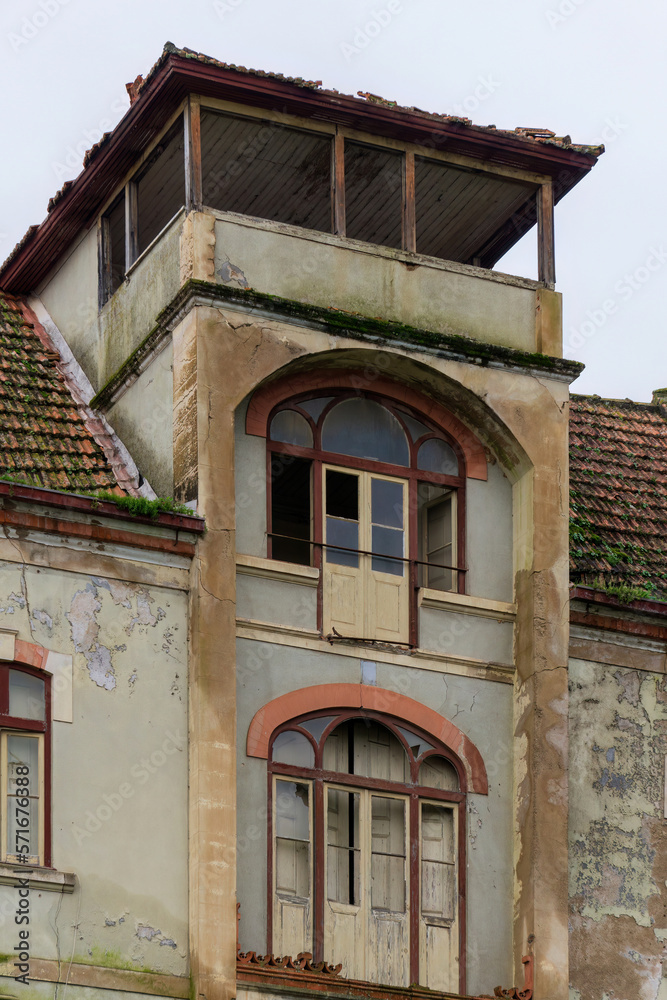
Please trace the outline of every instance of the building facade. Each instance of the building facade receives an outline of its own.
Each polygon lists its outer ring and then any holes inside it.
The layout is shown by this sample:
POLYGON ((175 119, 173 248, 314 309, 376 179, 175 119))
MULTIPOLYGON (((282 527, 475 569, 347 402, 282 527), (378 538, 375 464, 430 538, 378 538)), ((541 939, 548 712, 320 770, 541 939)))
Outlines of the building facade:
MULTIPOLYGON (((83 172, 52 199, 46 222, 30 231, 1 269, 0 286, 28 306, 90 409, 118 434, 138 467, 129 489, 173 496, 203 518, 141 526, 163 539, 159 568, 137 570, 133 546, 118 549, 118 578, 159 592, 115 591, 94 559, 72 586, 88 618, 82 638, 64 605, 52 648, 73 657, 75 714, 84 719, 72 745, 96 774, 73 796, 54 790, 52 857, 30 857, 68 888, 45 902, 29 985, 8 983, 18 996, 45 995, 60 981, 79 996, 278 997, 313 991, 378 998, 415 993, 480 996, 502 983, 508 995, 565 1000, 574 953, 574 995, 595 1000, 600 975, 577 924, 572 954, 568 929, 568 741, 583 761, 581 716, 568 715, 568 398, 580 366, 562 358, 560 294, 554 288, 553 205, 591 169, 599 152, 543 130, 502 131, 394 105, 369 94, 350 98, 312 83, 236 68, 169 45, 150 73, 130 86, 131 110, 87 156, 83 172), (115 645, 128 677, 103 696, 89 656, 113 645, 89 631, 112 604, 125 639, 115 645), (513 244, 535 226, 539 280, 506 275, 493 267, 513 244), (147 789, 103 823, 96 812, 139 767, 147 789), (187 721, 187 754, 171 752, 187 721), (169 588, 176 620, 162 622, 169 588), (189 637, 175 655, 167 633, 189 637), (74 929, 71 958, 58 942, 74 929), (142 672, 152 678, 137 698, 142 672)), ((72 766, 53 740, 52 785, 74 781, 72 766)), ((570 861, 591 844, 570 825, 570 861)), ((574 799, 584 808, 587 781, 578 773, 574 799)), ((16 642, 33 641, 27 612, 16 642)), ((4 924, 9 956, 16 929, 4 924)))

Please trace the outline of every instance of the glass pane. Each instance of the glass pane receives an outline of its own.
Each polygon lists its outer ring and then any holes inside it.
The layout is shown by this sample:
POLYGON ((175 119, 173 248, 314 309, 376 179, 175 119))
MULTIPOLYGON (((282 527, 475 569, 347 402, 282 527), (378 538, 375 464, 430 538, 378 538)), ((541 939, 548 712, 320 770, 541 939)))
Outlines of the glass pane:
POLYGON ((150 165, 144 169, 137 182, 138 224, 137 248, 140 255, 185 203, 184 127, 182 117, 177 120, 152 154, 150 165))
POLYGON ((125 275, 125 201, 123 192, 118 198, 107 214, 109 225, 109 231, 111 262, 111 282, 108 290, 109 294, 115 292, 122 283, 125 275))
POLYGON ((419 785, 450 791, 459 791, 458 773, 452 763, 445 758, 435 755, 427 758, 419 768, 419 785))
POLYGON ((306 842, 276 838, 276 888, 278 892, 307 898, 310 894, 310 845, 306 842))
POLYGON ((295 840, 309 841, 310 821, 309 798, 309 785, 302 782, 291 782, 280 780, 276 782, 276 835, 280 838, 295 840))
POLYGON ((371 519, 373 524, 403 529, 404 525, 403 503, 404 483, 396 482, 372 477, 371 484, 371 519))
POLYGON ((16 718, 22 718, 32 720, 45 721, 45 684, 43 680, 22 671, 10 669, 9 674, 9 715, 16 718))
POLYGON ((404 564, 401 560, 404 552, 403 546, 404 532, 399 530, 373 525, 372 530, 372 552, 388 556, 395 556, 397 560, 373 557, 372 562, 373 571, 402 576, 404 572, 404 564))
MULTIPOLYGON (((326 546, 340 545, 347 549, 357 550, 359 546, 359 526, 358 522, 359 510, 358 496, 359 480, 358 476, 327 469, 326 474, 326 546)), ((325 552, 328 563, 358 568, 358 557, 356 552, 347 552, 327 547, 325 552)))
POLYGON ((334 397, 330 396, 302 401, 297 404, 308 413, 316 423, 324 409, 334 397))
POLYGON ((349 904, 359 904, 360 900, 359 804, 359 794, 336 789, 328 789, 327 818, 327 899, 349 904))
POLYGON ((270 430, 270 436, 272 440, 305 447, 313 447, 313 441, 311 428, 304 416, 293 410, 288 409, 278 412, 271 421, 270 430))
POLYGON ((421 902, 422 914, 452 921, 455 917, 456 895, 456 851, 454 827, 454 811, 450 808, 423 802, 422 806, 421 847, 421 902))
POLYGON ((331 516, 350 520, 358 521, 358 490, 359 478, 355 475, 328 469, 326 473, 326 513, 331 516))
POLYGON ((287 731, 279 734, 273 742, 272 753, 273 761, 300 767, 314 767, 314 750, 307 738, 303 734, 293 731, 287 731))
POLYGON ((271 461, 271 502, 272 532, 279 537, 272 537, 272 558, 279 560, 305 565, 311 565, 311 547, 309 543, 311 536, 311 461, 286 455, 272 454, 271 461))
MULTIPOLYGON (((327 529, 326 538, 328 546, 340 545, 347 549, 358 550, 358 524, 354 522, 344 521, 328 517, 326 521, 327 529)), ((357 568, 358 564, 358 555, 354 552, 344 551, 335 548, 327 547, 326 558, 329 563, 357 568)))
POLYGON ((427 433, 432 433, 432 429, 427 426, 417 419, 401 410, 400 414, 407 426, 414 442, 427 433))
POLYGON ((404 737, 408 745, 417 759, 424 751, 434 749, 432 745, 427 742, 417 735, 402 727, 397 727, 399 731, 404 737))
POLYGON ((454 575, 451 569, 444 568, 451 567, 453 563, 452 524, 452 503, 451 496, 432 506, 427 509, 426 537, 426 558, 428 562, 428 587, 445 591, 453 589, 454 575))
POLYGON ((312 734, 318 743, 324 731, 330 723, 334 721, 334 716, 330 717, 321 717, 305 721, 298 724, 312 734))
POLYGON ((325 418, 322 431, 322 446, 324 450, 397 465, 405 466, 409 465, 409 453, 406 435, 396 418, 384 407, 372 400, 360 398, 344 399, 330 411, 325 418))
POLYGON ((436 438, 431 438, 422 444, 418 453, 418 469, 454 476, 458 476, 458 462, 455 452, 446 442, 436 438))
POLYGON ((427 565, 422 565, 420 571, 420 585, 444 591, 456 590, 456 572, 451 569, 456 560, 456 552, 454 544, 454 492, 431 484, 419 483, 418 490, 420 549, 420 559, 427 565))
POLYGON ((7 736, 8 775, 7 800, 7 849, 9 854, 21 854, 35 860, 39 854, 39 814, 38 805, 40 785, 39 766, 39 737, 7 736))
POLYGON ((376 796, 371 796, 371 905, 373 909, 387 910, 393 912, 404 912, 406 904, 405 891, 405 800, 376 796))

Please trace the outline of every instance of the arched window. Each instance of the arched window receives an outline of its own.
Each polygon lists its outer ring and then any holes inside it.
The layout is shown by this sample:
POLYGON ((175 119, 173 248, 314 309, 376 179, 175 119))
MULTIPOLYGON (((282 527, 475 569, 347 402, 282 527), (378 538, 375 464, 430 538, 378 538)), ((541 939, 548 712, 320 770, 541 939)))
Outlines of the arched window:
POLYGON ((429 419, 388 397, 344 391, 304 393, 274 407, 269 416, 267 439, 270 486, 269 517, 269 553, 272 558, 321 568, 322 631, 346 637, 416 645, 416 601, 411 600, 419 587, 461 592, 465 590, 464 516, 465 458, 461 448, 429 419))
POLYGON ((35 669, 25 666, 3 664, 0 668, 0 855, 3 861, 20 861, 35 865, 50 865, 50 850, 47 824, 50 813, 50 789, 47 777, 50 770, 50 677, 35 669))
POLYGON ((464 827, 465 769, 452 751, 429 735, 392 718, 377 713, 329 712, 303 717, 279 727, 272 736, 269 759, 272 806, 270 813, 271 950, 281 955, 314 952, 316 959, 342 964, 345 977, 397 986, 416 982, 433 989, 456 992, 462 987, 459 973, 464 895, 464 827))

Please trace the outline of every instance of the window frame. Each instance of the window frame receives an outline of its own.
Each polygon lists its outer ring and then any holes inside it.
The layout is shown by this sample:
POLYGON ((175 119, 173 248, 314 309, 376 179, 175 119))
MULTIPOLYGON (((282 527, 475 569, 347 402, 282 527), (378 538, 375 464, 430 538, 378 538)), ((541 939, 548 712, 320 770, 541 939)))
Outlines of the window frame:
POLYGON ((332 788, 347 791, 379 792, 402 799, 406 804, 406 867, 407 877, 406 906, 409 910, 409 953, 410 983, 420 982, 421 900, 421 851, 422 803, 449 804, 455 809, 457 875, 459 990, 465 994, 466 964, 466 803, 468 787, 465 769, 461 760, 448 746, 414 724, 383 713, 363 710, 326 708, 299 716, 276 727, 270 737, 267 764, 267 951, 273 954, 275 893, 274 886, 275 831, 274 820, 276 779, 308 782, 311 790, 311 849, 312 933, 314 961, 330 961, 333 956, 324 954, 325 905, 327 897, 327 871, 326 864, 327 842, 327 790, 332 788), (410 763, 410 780, 401 782, 327 770, 323 766, 323 749, 329 735, 345 722, 361 720, 377 723, 387 728, 403 747, 410 763), (278 736, 287 731, 297 731, 306 737, 314 751, 314 767, 285 764, 273 760, 273 746, 278 736), (423 762, 434 756, 446 758, 457 772, 459 791, 438 789, 419 783, 419 770, 423 762), (414 756, 399 726, 421 738, 432 747, 414 756), (301 724, 318 718, 331 718, 318 740, 301 724))
POLYGON ((400 480, 406 482, 408 528, 405 541, 410 593, 408 642, 404 644, 414 649, 418 644, 418 595, 423 567, 418 489, 420 482, 448 489, 453 495, 453 537, 456 565, 450 568, 452 575, 456 574, 456 586, 446 593, 464 594, 466 590, 466 461, 464 453, 458 442, 434 421, 411 405, 400 403, 381 393, 335 388, 305 391, 278 402, 269 412, 266 426, 267 528, 267 557, 273 560, 272 485, 272 463, 282 456, 311 460, 311 565, 319 570, 318 593, 318 630, 323 631, 323 579, 324 471, 327 466, 365 472, 400 480), (380 404, 396 418, 407 438, 409 464, 404 466, 345 455, 322 448, 321 432, 328 413, 344 399, 368 399, 380 404), (309 447, 277 441, 271 437, 271 424, 277 412, 291 409, 306 418, 313 437, 313 446, 309 447), (426 441, 434 438, 442 440, 452 448, 458 461, 458 476, 418 469, 418 451, 426 441), (298 405, 309 399, 331 397, 316 420, 298 405), (404 418, 406 414, 425 425, 428 431, 415 439, 404 418))
POLYGON ((52 701, 51 676, 43 671, 25 664, 14 662, 7 662, 0 665, 0 770, 2 778, 0 789, 0 822, 2 826, 0 841, 7 850, 0 852, 0 862, 10 864, 25 863, 27 868, 42 867, 51 868, 51 734, 52 701), (10 852, 7 842, 7 763, 6 754, 7 736, 13 734, 39 736, 39 766, 41 770, 39 777, 38 837, 39 855, 36 861, 18 862, 16 852, 10 852), (28 719, 9 715, 9 680, 11 669, 39 679, 44 683, 45 701, 45 721, 28 719))
POLYGON ((162 131, 158 139, 138 165, 129 178, 106 205, 98 220, 98 311, 102 310, 106 304, 123 285, 135 264, 189 204, 187 151, 189 139, 188 122, 185 110, 182 106, 162 131), (170 144, 178 135, 180 130, 183 144, 182 166, 183 170, 184 192, 184 203, 163 224, 153 237, 141 249, 139 242, 140 207, 139 202, 139 185, 154 165, 168 149, 170 144), (110 220, 113 212, 122 203, 124 218, 124 243, 121 255, 124 259, 122 279, 114 284, 112 264, 115 249, 112 245, 110 220))

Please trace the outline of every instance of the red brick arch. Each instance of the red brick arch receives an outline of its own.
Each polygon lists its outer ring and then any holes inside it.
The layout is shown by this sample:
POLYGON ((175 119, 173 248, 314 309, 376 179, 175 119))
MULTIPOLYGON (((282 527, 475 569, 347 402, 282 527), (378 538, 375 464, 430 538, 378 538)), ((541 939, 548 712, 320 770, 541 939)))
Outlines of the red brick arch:
POLYGON ((328 710, 363 709, 393 716, 414 725, 435 737, 453 751, 464 765, 469 791, 488 795, 488 781, 485 767, 481 754, 469 738, 451 722, 434 711, 413 699, 399 693, 368 685, 342 683, 312 686, 292 691, 269 702, 256 713, 249 727, 246 747, 248 756, 267 759, 272 734, 278 726, 307 713, 328 710))
POLYGON ((293 396, 310 390, 321 391, 325 394, 328 390, 351 389, 358 391, 366 389, 408 406, 435 422, 441 429, 451 435, 463 451, 467 477, 486 481, 487 477, 487 461, 483 445, 468 427, 437 401, 419 392, 410 386, 373 372, 371 377, 365 375, 365 369, 324 369, 313 372, 298 372, 266 383, 258 388, 250 399, 246 419, 246 433, 262 437, 267 437, 269 415, 275 406, 293 396))
POLYGON ((46 665, 49 654, 49 650, 39 645, 22 640, 16 639, 15 643, 14 662, 31 666, 40 670, 47 674, 51 674, 46 665))

